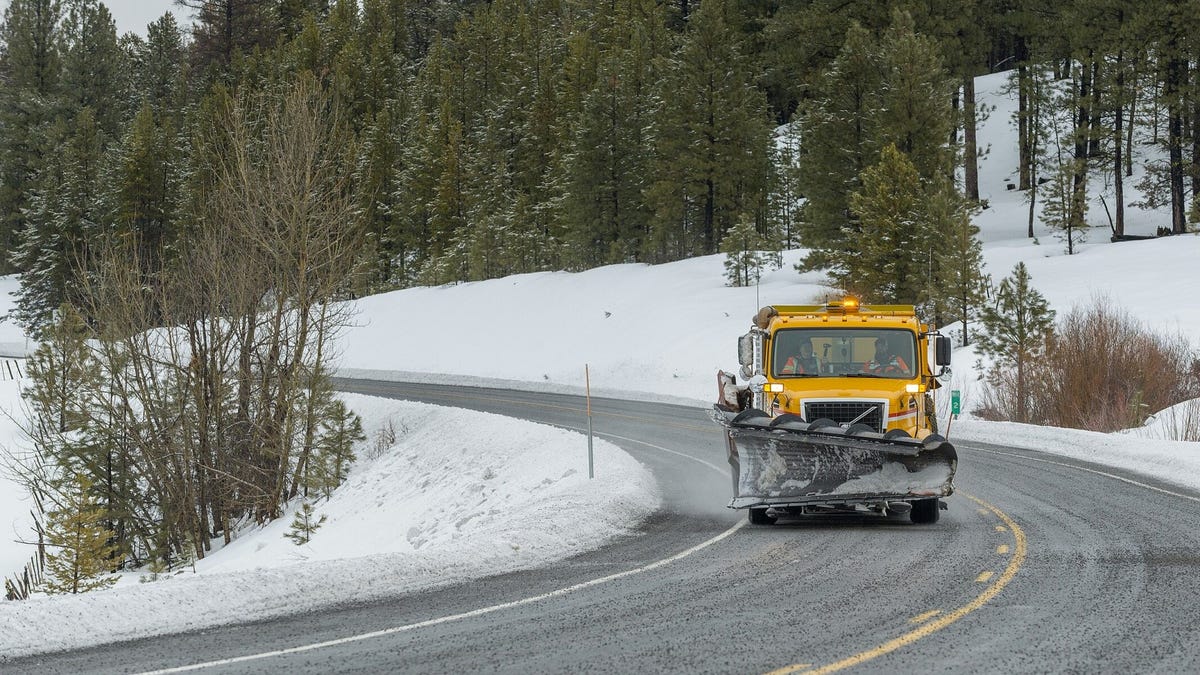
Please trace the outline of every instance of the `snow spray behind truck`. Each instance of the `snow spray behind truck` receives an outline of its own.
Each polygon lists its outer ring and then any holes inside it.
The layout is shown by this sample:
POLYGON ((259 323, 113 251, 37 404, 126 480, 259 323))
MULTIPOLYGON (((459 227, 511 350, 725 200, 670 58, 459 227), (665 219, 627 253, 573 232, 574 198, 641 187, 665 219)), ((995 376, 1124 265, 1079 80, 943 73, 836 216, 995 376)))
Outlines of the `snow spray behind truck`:
POLYGON ((912 305, 860 305, 853 297, 823 305, 775 306, 761 308, 749 333, 738 339, 741 385, 732 373, 718 373, 719 398, 711 417, 725 427, 735 495, 729 507, 749 510, 750 523, 771 524, 781 515, 845 511, 908 512, 913 523, 935 523, 944 504, 938 498, 951 495, 958 457, 953 446, 938 433, 933 395, 950 361, 950 340, 920 322, 912 305))

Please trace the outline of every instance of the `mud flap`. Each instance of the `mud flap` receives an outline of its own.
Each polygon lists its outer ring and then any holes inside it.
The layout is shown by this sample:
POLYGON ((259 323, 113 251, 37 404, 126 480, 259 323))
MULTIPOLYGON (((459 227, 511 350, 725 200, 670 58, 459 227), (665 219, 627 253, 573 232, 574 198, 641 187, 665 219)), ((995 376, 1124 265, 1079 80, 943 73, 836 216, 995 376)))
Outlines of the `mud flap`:
POLYGON ((783 415, 773 418, 762 411, 752 409, 736 413, 714 407, 711 417, 726 428, 730 463, 734 474, 734 497, 729 506, 736 508, 768 505, 783 506, 828 503, 866 503, 884 500, 908 500, 947 496, 953 492, 953 479, 957 466, 957 454, 952 444, 938 435, 919 440, 893 434, 880 434, 858 426, 845 429, 829 421, 807 422, 795 415, 783 415))

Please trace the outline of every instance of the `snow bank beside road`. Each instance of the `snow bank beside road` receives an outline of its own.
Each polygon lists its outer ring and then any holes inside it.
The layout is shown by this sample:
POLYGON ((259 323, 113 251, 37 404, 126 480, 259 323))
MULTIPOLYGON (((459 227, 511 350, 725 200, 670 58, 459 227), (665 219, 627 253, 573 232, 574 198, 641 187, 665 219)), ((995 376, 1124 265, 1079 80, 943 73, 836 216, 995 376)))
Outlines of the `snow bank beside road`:
POLYGON ((964 420, 952 422, 950 437, 952 441, 962 440, 1024 448, 1130 471, 1188 489, 1200 491, 1200 444, 1193 442, 1163 440, 1140 437, 1136 434, 1110 434, 1071 429, 1002 422, 964 420))
POLYGON ((581 434, 484 413, 347 394, 346 400, 362 417, 369 437, 391 421, 397 442, 372 459, 369 439, 350 477, 327 501, 316 504, 316 512, 329 517, 307 545, 297 546, 283 537, 292 519, 292 513, 242 537, 190 570, 153 583, 138 584, 133 576, 109 591, 0 603, 0 658, 188 630, 295 613, 337 603, 367 601, 546 564, 598 546, 633 529, 659 506, 658 490, 648 470, 611 443, 595 441, 596 479, 588 480, 586 441, 581 434))

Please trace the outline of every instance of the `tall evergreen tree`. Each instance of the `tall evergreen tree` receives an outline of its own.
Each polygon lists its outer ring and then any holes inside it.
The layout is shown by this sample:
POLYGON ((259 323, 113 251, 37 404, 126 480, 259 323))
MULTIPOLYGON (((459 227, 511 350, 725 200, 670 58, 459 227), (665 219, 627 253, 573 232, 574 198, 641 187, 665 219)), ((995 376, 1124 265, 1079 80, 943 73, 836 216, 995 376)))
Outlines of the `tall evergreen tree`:
POLYGON ((133 98, 136 103, 148 102, 159 118, 174 116, 186 104, 185 75, 186 52, 183 34, 173 14, 166 12, 158 19, 148 25, 146 39, 133 57, 133 98))
POLYGON ((1030 375, 1039 356, 1044 353, 1046 342, 1053 330, 1054 315, 1043 295, 1031 286, 1031 278, 1024 263, 1018 263, 1011 275, 1002 281, 996 293, 996 305, 984 307, 981 318, 985 333, 977 341, 981 353, 992 358, 996 368, 1015 370, 1015 386, 1014 399, 1017 404, 1017 422, 1029 422, 1027 402, 1029 398, 1030 375))
POLYGON ((106 6, 95 0, 67 0, 62 29, 64 44, 62 85, 66 106, 65 114, 70 116, 85 108, 90 108, 104 143, 121 137, 123 125, 133 111, 129 109, 129 95, 122 74, 128 70, 123 62, 126 56, 119 46, 115 23, 106 6))
POLYGON ((655 209, 648 258, 659 261, 715 252, 722 236, 747 211, 762 218, 763 198, 769 178, 769 122, 764 95, 753 86, 754 75, 736 28, 738 19, 731 0, 707 0, 691 15, 681 48, 669 63, 658 95, 661 102, 653 123, 657 157, 647 198, 655 209))
POLYGON ((963 324, 962 343, 966 347, 972 339, 972 322, 976 320, 986 299, 988 279, 983 270, 982 246, 978 236, 979 228, 972 221, 973 211, 966 199, 958 194, 947 178, 930 186, 931 191, 926 210, 927 221, 937 234, 933 252, 936 276, 931 275, 930 282, 924 293, 930 305, 931 313, 938 325, 957 321, 963 324))
MULTIPOLYGON (((873 244, 857 237, 863 229, 849 203, 851 194, 863 188, 863 171, 880 157, 881 150, 890 143, 900 151, 922 181, 936 182, 951 175, 954 152, 949 141, 954 122, 950 106, 953 84, 942 67, 936 42, 915 32, 910 15, 894 13, 892 25, 877 43, 862 27, 853 26, 847 35, 845 46, 823 82, 823 97, 815 101, 802 120, 801 190, 807 196, 801 242, 812 249, 799 267, 806 270, 835 267, 834 277, 847 281, 846 267, 868 266, 848 261, 861 258, 873 244)), ((928 275, 909 279, 895 278, 878 291, 889 297, 914 297, 928 275)), ((930 256, 926 236, 904 242, 923 247, 923 252, 908 250, 903 256, 930 256)), ((914 267, 907 265, 892 266, 896 274, 912 274, 914 267)))
POLYGON ((655 83, 659 77, 657 69, 671 42, 659 7, 651 0, 620 0, 612 13, 598 13, 596 35, 582 34, 572 45, 566 68, 568 86, 578 87, 578 93, 565 95, 569 99, 577 98, 576 113, 571 119, 562 157, 561 210, 568 266, 580 268, 600 262, 613 263, 639 260, 648 233, 651 214, 644 196, 651 167, 651 143, 645 130, 653 113, 655 83))
POLYGON ((27 223, 16 258, 19 267, 25 270, 21 278, 21 288, 13 315, 32 335, 39 335, 55 309, 64 302, 81 308, 78 285, 79 277, 89 267, 88 240, 98 233, 98 221, 101 209, 100 194, 103 153, 100 130, 90 108, 84 107, 74 118, 70 125, 60 122, 58 126, 65 138, 51 159, 40 180, 40 191, 32 200, 27 223))
POLYGON ((800 192, 806 196, 801 231, 801 243, 814 250, 804 262, 805 269, 816 269, 830 264, 832 258, 820 251, 827 248, 831 254, 847 244, 846 235, 858 231, 850 216, 849 195, 861 187, 860 174, 879 157, 878 141, 867 122, 876 108, 879 91, 883 85, 877 48, 867 30, 853 24, 846 34, 843 47, 819 84, 819 94, 801 113, 800 192))
POLYGON ((276 33, 275 18, 271 16, 270 9, 275 0, 175 0, 177 4, 193 11, 195 19, 193 31, 192 53, 195 66, 199 72, 206 75, 210 80, 223 77, 233 64, 235 54, 249 54, 257 47, 267 47, 274 41, 276 33))
POLYGON ((868 168, 861 174, 862 188, 850 196, 850 206, 860 226, 857 245, 851 246, 830 270, 830 277, 839 285, 869 302, 916 304, 928 283, 929 267, 927 262, 937 240, 928 220, 927 200, 917 168, 894 144, 887 144, 881 153, 879 163, 868 168))
POLYGON ((109 198, 115 202, 112 217, 118 232, 134 234, 142 248, 139 257, 147 273, 158 269, 164 249, 171 243, 177 221, 177 196, 183 184, 182 165, 183 160, 173 116, 163 115, 158 120, 148 100, 133 120, 118 153, 119 160, 109 198))
POLYGON ((61 7, 59 0, 11 0, 5 9, 0 29, 0 270, 13 270, 12 256, 26 227, 26 215, 37 177, 43 172, 53 144, 47 135, 60 107, 62 70, 61 7))

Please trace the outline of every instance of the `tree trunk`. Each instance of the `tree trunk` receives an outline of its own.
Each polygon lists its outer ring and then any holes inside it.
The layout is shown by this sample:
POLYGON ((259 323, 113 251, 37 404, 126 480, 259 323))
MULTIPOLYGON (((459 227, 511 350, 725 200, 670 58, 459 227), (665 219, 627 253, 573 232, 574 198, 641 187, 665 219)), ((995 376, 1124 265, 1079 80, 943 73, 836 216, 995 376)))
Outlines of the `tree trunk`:
POLYGON ((1125 177, 1133 177, 1133 165, 1132 161, 1133 151, 1133 139, 1136 122, 1136 112, 1140 87, 1138 85, 1140 77, 1140 67, 1142 60, 1141 55, 1136 55, 1131 77, 1129 113, 1125 141, 1125 177))
POLYGON ((979 202, 979 191, 977 137, 976 102, 974 77, 969 75, 964 78, 963 91, 964 167, 964 186, 966 197, 975 204, 979 202))
POLYGON ((1027 190, 1031 187, 1030 176, 1033 159, 1031 149, 1031 130, 1030 109, 1032 89, 1032 73, 1027 62, 1029 57, 1027 46, 1023 37, 1018 37, 1016 43, 1016 55, 1018 63, 1018 134, 1019 156, 1019 190, 1027 190))
POLYGON ((1101 156, 1102 120, 1102 99, 1103 93, 1099 85, 1101 81, 1100 77, 1101 59, 1095 57, 1094 52, 1090 50, 1089 57, 1092 61, 1091 72, 1091 98, 1088 102, 1091 114, 1088 126, 1089 130, 1088 157, 1094 158, 1101 156))
POLYGON ((1116 56, 1115 65, 1117 70, 1116 83, 1116 99, 1113 133, 1114 152, 1113 159, 1114 194, 1116 214, 1113 226, 1113 237, 1124 237, 1123 160, 1122 150, 1123 136, 1123 110, 1120 102, 1125 96, 1125 78, 1123 58, 1123 51, 1119 50, 1116 56))
MULTIPOLYGON (((1194 223, 1200 213, 1200 203, 1197 198, 1200 194, 1200 100, 1192 100, 1192 109, 1191 132, 1192 137, 1191 160, 1189 170, 1191 181, 1191 203, 1194 223)), ((1194 86, 1200 87, 1200 68, 1196 68, 1194 75, 1196 82, 1194 86)))
MULTIPOLYGON (((1030 180, 1029 195, 1029 205, 1027 225, 1027 237, 1033 239, 1035 235, 1034 228, 1034 223, 1037 192, 1038 188, 1037 181, 1037 166, 1036 162, 1031 162, 1028 171, 1028 179, 1030 180)), ((1029 150, 1032 156, 1036 157, 1038 152, 1037 135, 1033 134, 1031 137, 1031 142, 1029 150)), ((1039 113, 1040 106, 1036 106, 1033 111, 1035 116, 1039 113)))
POLYGON ((1164 93, 1168 102, 1168 130, 1169 172, 1171 199, 1172 234, 1181 234, 1185 231, 1186 225, 1184 201, 1184 178, 1182 153, 1183 131, 1183 113, 1180 89, 1186 78, 1186 62, 1173 54, 1167 65, 1166 89, 1164 93))
POLYGON ((1087 166, 1091 117, 1090 106, 1090 99, 1092 91, 1092 83, 1091 78, 1093 71, 1088 62, 1081 62, 1078 69, 1079 75, 1079 86, 1077 92, 1077 112, 1074 133, 1074 147, 1073 186, 1070 213, 1067 229, 1068 254, 1073 255, 1073 232, 1077 229, 1084 227, 1084 213, 1086 194, 1087 166))

